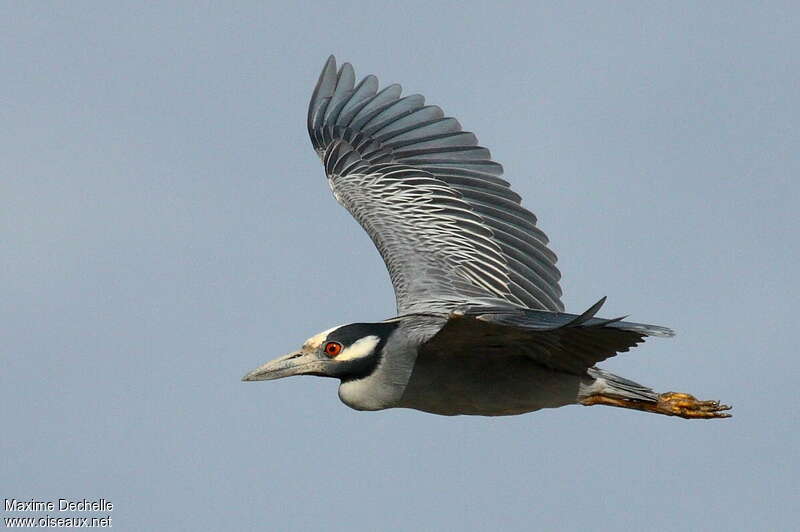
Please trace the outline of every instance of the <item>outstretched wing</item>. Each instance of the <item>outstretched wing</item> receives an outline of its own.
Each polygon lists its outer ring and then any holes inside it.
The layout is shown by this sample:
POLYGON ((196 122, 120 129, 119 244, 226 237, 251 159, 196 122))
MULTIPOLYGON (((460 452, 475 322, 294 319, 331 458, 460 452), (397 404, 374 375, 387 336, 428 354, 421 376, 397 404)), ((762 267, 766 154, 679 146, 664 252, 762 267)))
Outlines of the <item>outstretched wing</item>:
POLYGON ((446 324, 421 347, 419 356, 461 356, 473 354, 484 356, 495 354, 525 355, 548 368, 577 375, 585 375, 587 370, 596 364, 621 352, 626 352, 649 336, 669 337, 674 335, 673 331, 665 327, 622 321, 624 318, 604 319, 593 317, 604 302, 605 297, 581 315, 547 312, 525 309, 495 308, 472 306, 462 308, 451 314, 446 324))
POLYGON ((438 106, 426 106, 422 95, 401 96, 400 85, 391 85, 379 91, 376 77, 369 75, 356 85, 353 68, 346 62, 337 73, 335 59, 331 56, 323 69, 309 105, 308 128, 314 148, 323 159, 331 188, 338 201, 354 215, 375 242, 388 268, 396 294, 399 313, 453 309, 457 305, 469 302, 498 306, 515 306, 554 311, 563 310, 555 255, 547 247, 548 239, 536 225, 536 217, 520 205, 520 198, 501 177, 503 167, 491 160, 489 151, 477 145, 475 134, 462 131, 457 119, 446 117, 438 106))

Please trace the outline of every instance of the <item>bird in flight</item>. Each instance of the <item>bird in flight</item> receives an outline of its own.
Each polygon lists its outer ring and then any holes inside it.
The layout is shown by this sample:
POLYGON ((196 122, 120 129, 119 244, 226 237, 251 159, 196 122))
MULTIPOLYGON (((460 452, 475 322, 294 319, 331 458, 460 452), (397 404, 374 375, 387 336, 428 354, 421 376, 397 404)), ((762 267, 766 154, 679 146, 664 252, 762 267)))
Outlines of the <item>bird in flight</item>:
POLYGON ((475 134, 463 131, 459 122, 417 94, 401 97, 401 87, 395 83, 380 90, 377 78, 369 74, 356 84, 354 69, 346 62, 338 69, 332 55, 322 70, 309 105, 307 123, 312 145, 321 159, 334 197, 367 231, 387 266, 396 297, 397 316, 375 323, 354 323, 338 326, 312 336, 298 350, 271 361, 244 375, 243 381, 271 380, 298 374, 340 378, 339 397, 346 405, 358 410, 409 408, 441 415, 513 415, 573 404, 612 406, 692 419, 728 418, 728 406, 684 393, 657 393, 650 388, 598 368, 596 364, 638 345, 648 336, 669 337, 675 333, 666 327, 595 317, 605 298, 581 314, 564 313, 555 254, 548 247, 548 237, 536 226, 537 218, 521 204, 521 198, 502 177, 502 168, 478 142, 475 134))

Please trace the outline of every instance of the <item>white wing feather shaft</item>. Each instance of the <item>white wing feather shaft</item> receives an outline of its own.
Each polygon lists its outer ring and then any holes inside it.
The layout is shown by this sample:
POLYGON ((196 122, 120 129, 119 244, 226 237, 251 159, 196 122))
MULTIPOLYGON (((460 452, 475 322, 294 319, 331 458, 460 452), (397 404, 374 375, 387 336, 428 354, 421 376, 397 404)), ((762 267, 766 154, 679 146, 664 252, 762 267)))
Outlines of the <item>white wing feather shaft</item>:
POLYGON ((457 119, 445 117, 437 106, 425 106, 422 95, 401 96, 400 85, 391 85, 379 91, 377 78, 369 75, 356 85, 353 68, 346 62, 338 72, 332 55, 323 69, 309 105, 308 128, 312 143, 324 162, 331 187, 338 201, 351 212, 373 239, 387 265, 396 294, 399 313, 445 310, 467 303, 519 306, 554 311, 563 310, 555 255, 547 248, 548 238, 536 226, 536 217, 520 205, 520 198, 501 177, 503 167, 491 160, 489 151, 477 145, 475 134, 462 131, 457 119))
POLYGON ((396 295, 399 314, 447 311, 468 301, 507 305, 509 301, 520 304, 508 290, 510 280, 504 256, 480 216, 447 185, 429 173, 409 166, 389 163, 373 165, 350 163, 345 171, 336 169, 336 162, 358 154, 344 141, 335 141, 326 152, 326 168, 335 197, 354 217, 372 238, 387 266, 396 295))

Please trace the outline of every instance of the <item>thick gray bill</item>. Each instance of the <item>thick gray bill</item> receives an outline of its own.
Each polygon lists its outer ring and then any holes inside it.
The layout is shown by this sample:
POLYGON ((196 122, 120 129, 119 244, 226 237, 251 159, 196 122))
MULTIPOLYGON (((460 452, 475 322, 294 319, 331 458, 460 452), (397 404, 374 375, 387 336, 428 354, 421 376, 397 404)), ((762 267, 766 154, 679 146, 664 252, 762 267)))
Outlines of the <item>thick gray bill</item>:
POLYGON ((310 374, 325 374, 325 365, 324 361, 318 359, 315 354, 306 352, 299 350, 288 354, 266 363, 242 377, 242 381, 251 381, 272 380, 295 375, 310 374))

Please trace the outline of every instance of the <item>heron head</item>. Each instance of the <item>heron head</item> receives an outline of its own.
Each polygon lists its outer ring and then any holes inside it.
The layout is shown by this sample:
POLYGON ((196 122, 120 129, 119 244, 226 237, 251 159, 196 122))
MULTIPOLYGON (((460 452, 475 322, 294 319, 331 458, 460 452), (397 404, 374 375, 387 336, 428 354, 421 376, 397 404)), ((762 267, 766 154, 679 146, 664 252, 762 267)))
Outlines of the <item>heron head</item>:
POLYGON ((342 380, 355 379, 369 375, 378 365, 382 351, 389 337, 397 326, 397 322, 381 322, 377 323, 358 323, 343 325, 318 333, 307 340, 300 349, 266 363, 245 375, 241 380, 246 381, 271 380, 296 375, 311 375, 338 378, 342 380))

